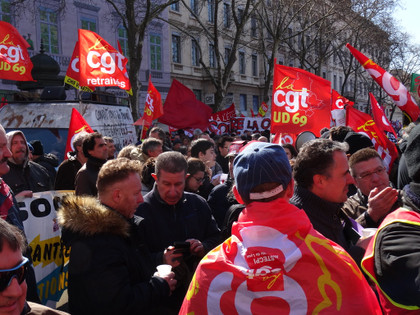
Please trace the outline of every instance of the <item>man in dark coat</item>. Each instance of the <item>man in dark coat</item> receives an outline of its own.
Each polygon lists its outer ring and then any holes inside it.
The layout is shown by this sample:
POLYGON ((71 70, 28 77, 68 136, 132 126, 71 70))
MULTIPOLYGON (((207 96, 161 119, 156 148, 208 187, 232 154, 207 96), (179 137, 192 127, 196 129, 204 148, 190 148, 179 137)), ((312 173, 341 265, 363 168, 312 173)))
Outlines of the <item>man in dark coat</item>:
POLYGON ((204 198, 192 193, 184 192, 185 182, 187 174, 187 162, 181 153, 173 151, 160 154, 156 160, 154 177, 156 181, 154 188, 144 198, 144 202, 139 207, 136 213, 145 219, 145 232, 146 242, 155 259, 155 265, 166 263, 176 267, 174 271, 179 282, 177 288, 173 293, 167 306, 166 314, 178 314, 179 308, 185 295, 196 266, 202 257, 209 251, 220 243, 220 232, 208 206, 204 198), (176 242, 184 242, 186 252, 181 260, 179 252, 171 246, 176 242))
POLYGON ((315 229, 326 237, 340 245, 359 263, 364 253, 364 249, 356 245, 360 237, 354 228, 353 221, 345 215, 341 209, 343 204, 347 199, 349 185, 355 182, 350 174, 346 152, 348 148, 347 144, 325 139, 315 139, 304 144, 301 148, 295 162, 293 169, 293 173, 296 184, 294 195, 290 200, 291 203, 305 211, 315 229))
POLYGON ((43 145, 41 141, 39 140, 31 140, 30 143, 34 149, 32 153, 32 161, 37 163, 44 167, 48 172, 50 179, 50 180, 53 184, 55 182, 56 172, 56 168, 59 164, 59 161, 57 156, 51 153, 46 154, 44 151, 43 145))
POLYGON ((11 131, 6 134, 8 142, 8 146, 12 154, 12 155, 8 160, 8 164, 10 168, 9 172, 3 176, 3 179, 10 187, 17 196, 32 197, 32 192, 38 192, 47 191, 52 189, 52 183, 46 169, 42 166, 29 160, 29 150, 26 138, 22 132, 18 130, 14 131, 11 131))
POLYGON ((85 164, 87 160, 83 152, 82 146, 84 138, 89 134, 86 132, 79 132, 73 139, 72 145, 73 151, 68 153, 68 158, 62 162, 58 168, 55 183, 55 190, 75 190, 75 180, 77 172, 79 171, 83 164, 85 164))
POLYGON ((81 168, 78 172, 76 176, 75 183, 75 191, 76 195, 86 195, 97 196, 97 190, 96 183, 99 171, 102 166, 106 161, 108 157, 108 149, 106 144, 101 134, 96 132, 87 135, 83 142, 83 154, 87 157, 87 161, 81 168))
POLYGON ((71 314, 153 314, 153 309, 169 295, 171 290, 175 287, 176 281, 172 272, 164 277, 152 276, 155 268, 142 239, 143 219, 134 215, 137 206, 142 202, 140 173, 141 165, 139 161, 129 160, 124 158, 107 161, 100 170, 97 183, 98 189, 98 200, 89 196, 73 196, 64 200, 58 214, 59 223, 62 227, 62 238, 66 246, 71 246, 71 251, 69 263, 69 280, 68 284, 69 306, 71 314))

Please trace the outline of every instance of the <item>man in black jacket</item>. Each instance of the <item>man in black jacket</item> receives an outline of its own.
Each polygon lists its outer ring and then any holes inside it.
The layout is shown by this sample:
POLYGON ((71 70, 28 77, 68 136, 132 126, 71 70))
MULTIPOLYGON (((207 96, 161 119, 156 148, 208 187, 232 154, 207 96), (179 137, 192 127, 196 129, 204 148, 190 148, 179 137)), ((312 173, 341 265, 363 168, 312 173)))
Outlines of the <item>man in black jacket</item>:
POLYGON ((305 211, 315 229, 326 237, 340 245, 359 263, 364 253, 364 249, 355 245, 361 236, 354 229, 353 221, 345 215, 341 209, 343 204, 347 199, 349 185, 355 182, 350 174, 346 151, 349 149, 347 144, 325 139, 315 139, 304 144, 301 148, 295 162, 293 169, 293 174, 296 184, 294 195, 290 200, 291 203, 305 211))
POLYGON ((29 150, 26 138, 22 131, 16 130, 7 133, 6 135, 8 142, 8 146, 12 154, 12 156, 8 158, 8 164, 10 168, 9 172, 3 176, 3 180, 9 185, 17 197, 32 197, 32 192, 39 192, 51 190, 53 185, 46 169, 42 166, 29 160, 29 150))
POLYGON ((83 154, 87 157, 87 161, 81 168, 78 172, 76 176, 75 183, 75 191, 76 195, 86 195, 97 196, 97 191, 96 182, 98 175, 99 171, 102 166, 106 161, 108 157, 108 149, 106 144, 101 134, 96 132, 87 135, 83 142, 83 154))
POLYGON ((62 227, 62 238, 66 246, 71 246, 71 251, 69 263, 69 279, 68 286, 70 314, 147 314, 154 313, 153 309, 167 297, 175 286, 174 272, 162 277, 152 276, 155 268, 146 248, 142 235, 144 226, 143 219, 134 215, 137 206, 142 202, 140 173, 141 165, 139 161, 129 160, 124 158, 107 161, 100 170, 97 183, 98 191, 98 200, 89 196, 74 196, 64 200, 58 213, 59 223, 62 227))
POLYGON ((185 182, 187 174, 187 162, 181 153, 173 151, 160 154, 156 160, 154 177, 156 181, 154 188, 144 197, 144 201, 137 210, 136 214, 143 217, 145 221, 145 230, 146 242, 155 259, 155 266, 164 263, 173 265, 178 283, 177 288, 173 293, 167 306, 166 314, 178 314, 179 308, 185 295, 192 276, 199 261, 205 254, 220 243, 220 232, 208 206, 204 198, 192 193, 184 192, 185 182), (186 242, 182 245, 188 245, 183 256, 172 246, 176 242, 186 242))

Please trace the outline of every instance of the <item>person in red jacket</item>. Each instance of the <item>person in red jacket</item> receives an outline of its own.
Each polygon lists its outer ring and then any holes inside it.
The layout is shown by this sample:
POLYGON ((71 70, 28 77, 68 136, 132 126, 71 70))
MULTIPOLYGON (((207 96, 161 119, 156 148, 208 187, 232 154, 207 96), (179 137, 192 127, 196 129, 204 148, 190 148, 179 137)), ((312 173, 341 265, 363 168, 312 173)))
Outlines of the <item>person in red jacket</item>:
POLYGON ((287 156, 281 146, 268 143, 255 142, 247 145, 235 159, 233 171, 235 180, 234 192, 238 200, 247 205, 232 228, 232 236, 204 257, 198 267, 183 302, 180 314, 315 314, 322 313, 326 314, 345 313, 382 314, 376 297, 354 261, 340 246, 324 237, 314 229, 304 211, 287 202, 293 194, 292 172, 287 156))

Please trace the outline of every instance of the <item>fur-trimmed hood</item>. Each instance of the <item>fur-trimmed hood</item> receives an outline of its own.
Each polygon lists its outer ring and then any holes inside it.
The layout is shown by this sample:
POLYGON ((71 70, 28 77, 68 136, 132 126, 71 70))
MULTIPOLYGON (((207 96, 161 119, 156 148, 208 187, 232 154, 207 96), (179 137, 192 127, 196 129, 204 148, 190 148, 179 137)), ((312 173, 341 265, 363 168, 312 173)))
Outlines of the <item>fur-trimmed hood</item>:
POLYGON ((58 219, 58 224, 64 229, 70 232, 84 236, 91 236, 99 234, 111 234, 124 237, 125 238, 129 237, 130 231, 130 225, 129 221, 117 212, 101 204, 96 198, 85 196, 73 196, 64 197, 57 215, 58 219))

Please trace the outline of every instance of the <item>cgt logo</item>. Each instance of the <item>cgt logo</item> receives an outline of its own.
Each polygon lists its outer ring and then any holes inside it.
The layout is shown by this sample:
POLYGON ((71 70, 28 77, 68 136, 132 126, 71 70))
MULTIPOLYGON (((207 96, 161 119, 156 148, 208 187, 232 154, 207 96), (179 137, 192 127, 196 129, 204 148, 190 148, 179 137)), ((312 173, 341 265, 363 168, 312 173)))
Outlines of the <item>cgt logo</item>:
MULTIPOLYGON (((122 54, 118 52, 114 53, 107 52, 107 51, 101 54, 97 51, 92 50, 88 52, 87 59, 87 65, 93 69, 98 69, 102 72, 108 74, 114 74, 117 66, 120 71, 123 71, 124 67, 124 61, 126 58, 122 54)), ((75 58, 72 63, 72 68, 75 72, 79 72, 78 63, 80 58, 75 58)))
POLYGON ((12 63, 16 63, 20 61, 21 60, 25 60, 23 56, 23 52, 20 46, 8 46, 1 44, 0 47, 0 54, 8 58, 8 60, 12 63))
POLYGON ((302 88, 302 91, 290 91, 286 92, 282 90, 278 90, 274 93, 273 100, 275 105, 279 107, 285 106, 285 110, 290 113, 296 113, 299 109, 301 105, 304 108, 308 108, 307 99, 310 96, 306 88, 302 88))

